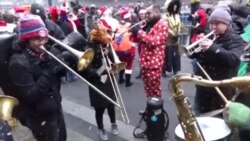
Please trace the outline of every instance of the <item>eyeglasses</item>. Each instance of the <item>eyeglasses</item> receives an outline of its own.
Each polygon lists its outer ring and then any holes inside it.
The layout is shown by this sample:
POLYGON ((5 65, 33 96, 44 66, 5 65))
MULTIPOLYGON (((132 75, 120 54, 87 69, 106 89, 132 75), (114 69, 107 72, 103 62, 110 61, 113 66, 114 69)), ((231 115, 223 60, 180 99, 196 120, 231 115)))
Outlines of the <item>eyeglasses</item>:
POLYGON ((33 40, 37 43, 41 43, 42 42, 47 43, 48 41, 48 37, 38 37, 31 39, 33 40))

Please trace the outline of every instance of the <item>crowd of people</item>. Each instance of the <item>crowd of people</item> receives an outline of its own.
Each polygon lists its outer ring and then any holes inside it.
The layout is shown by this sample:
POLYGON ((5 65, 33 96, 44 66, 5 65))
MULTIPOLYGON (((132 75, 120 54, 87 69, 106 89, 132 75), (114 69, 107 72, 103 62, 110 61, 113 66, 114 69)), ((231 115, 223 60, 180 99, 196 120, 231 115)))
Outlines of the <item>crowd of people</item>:
MULTIPOLYGON (((115 65, 114 49, 120 60, 126 64, 122 69, 118 68, 118 82, 121 86, 124 82, 126 87, 134 87, 131 80, 134 59, 137 51, 139 58, 140 71, 136 78, 143 81, 146 97, 162 98, 161 77, 168 77, 179 74, 181 70, 180 38, 183 30, 189 27, 190 33, 190 44, 199 40, 212 31, 215 39, 208 38, 199 42, 201 50, 192 54, 187 54, 192 61, 194 74, 206 78, 198 64, 204 68, 212 80, 223 80, 238 76, 238 72, 241 62, 241 55, 248 50, 249 41, 244 30, 249 23, 250 8, 249 4, 242 6, 235 5, 223 6, 216 6, 211 9, 205 9, 201 7, 200 1, 191 1, 191 10, 188 20, 192 21, 192 26, 186 26, 181 19, 182 2, 178 0, 166 0, 163 9, 158 5, 144 5, 139 1, 135 6, 99 7, 93 4, 85 7, 73 2, 63 3, 59 6, 53 6, 46 8, 34 2, 29 10, 17 6, 13 7, 16 13, 1 13, 0 19, 0 48, 7 47, 8 55, 4 54, 0 63, 4 68, 0 73, 3 80, 0 85, 3 91, 19 100, 19 105, 14 108, 13 116, 32 131, 34 137, 39 141, 66 141, 67 135, 61 102, 62 101, 60 90, 62 79, 75 80, 75 76, 66 70, 64 66, 43 50, 47 50, 73 69, 112 100, 117 100, 110 75, 116 70, 115 65), (85 70, 77 70, 77 57, 70 52, 51 40, 50 35, 77 50, 84 51, 91 49, 95 53, 92 62, 85 70), (11 34, 11 43, 6 41, 6 36, 1 36, 6 33, 11 34)), ((89 87, 90 102, 95 111, 95 116, 98 129, 98 135, 101 140, 108 140, 103 121, 103 115, 106 108, 110 118, 111 128, 114 135, 120 134, 116 122, 115 105, 99 94, 93 87, 89 87)), ((225 107, 224 103, 218 95, 214 88, 207 88, 197 84, 194 103, 194 110, 197 115, 225 107)), ((227 103, 227 111, 228 124, 233 124, 241 129, 239 136, 242 141, 249 140, 250 110, 244 105, 232 103, 227 103), (242 123, 238 123, 241 114, 247 119, 242 123)), ((236 88, 219 87, 229 101, 238 92, 236 88)), ((6 53, 3 48, 1 54, 6 53)), ((241 93, 249 93, 247 90, 241 93)))

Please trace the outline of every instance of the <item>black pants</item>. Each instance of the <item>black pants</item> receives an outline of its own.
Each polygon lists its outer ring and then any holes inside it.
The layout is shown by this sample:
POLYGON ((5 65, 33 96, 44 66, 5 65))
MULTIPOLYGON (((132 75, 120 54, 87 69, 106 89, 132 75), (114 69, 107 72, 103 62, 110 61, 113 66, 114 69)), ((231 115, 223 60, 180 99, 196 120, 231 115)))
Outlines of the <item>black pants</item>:
POLYGON ((8 122, 1 120, 0 121, 0 128, 1 126, 0 130, 0 134, 1 132, 0 137, 0 141, 14 141, 13 138, 12 134, 8 134, 13 132, 12 131, 12 130, 8 123, 8 122))
POLYGON ((170 72, 174 71, 172 72, 177 73, 179 70, 180 72, 181 67, 180 69, 181 66, 180 57, 178 50, 178 45, 174 45, 172 46, 166 46, 165 57, 166 55, 166 71, 170 72))
POLYGON ((66 133, 66 128, 63 114, 62 112, 60 113, 54 114, 50 116, 46 116, 37 118, 27 118, 26 120, 28 128, 31 129, 32 132, 37 141, 66 141, 67 136, 66 133))
POLYGON ((247 126, 241 129, 239 133, 240 141, 249 141, 250 139, 250 125, 247 126))
MULTIPOLYGON (((224 107, 225 106, 224 102, 221 98, 217 93, 215 89, 213 88, 208 88, 196 85, 196 93, 194 101, 195 101, 195 108, 196 114, 199 114, 209 112, 213 110, 216 110, 224 107)), ((225 95, 227 99, 231 99, 235 93, 235 89, 234 88, 226 87, 219 87, 223 94, 225 94, 225 95)))
POLYGON ((107 107, 103 108, 95 108, 96 113, 95 114, 97 125, 98 129, 104 129, 103 122, 103 115, 106 108, 107 108, 109 117, 110 117, 110 121, 111 123, 115 123, 116 121, 115 112, 115 108, 113 104, 109 104, 107 107))

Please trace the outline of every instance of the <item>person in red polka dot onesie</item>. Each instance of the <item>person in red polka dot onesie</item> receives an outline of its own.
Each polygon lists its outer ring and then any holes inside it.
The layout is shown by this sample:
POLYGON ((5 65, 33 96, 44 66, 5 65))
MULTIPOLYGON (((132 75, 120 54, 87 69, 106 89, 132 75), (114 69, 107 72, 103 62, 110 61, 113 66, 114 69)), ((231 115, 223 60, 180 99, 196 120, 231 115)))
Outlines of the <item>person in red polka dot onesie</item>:
POLYGON ((140 62, 142 74, 142 78, 144 83, 144 88, 147 95, 147 97, 161 97, 161 77, 165 56, 165 52, 164 52, 168 34, 168 29, 167 24, 165 20, 161 19, 159 6, 155 5, 153 5, 147 8, 147 22, 146 26, 141 29, 140 26, 136 26, 131 29, 132 34, 138 38, 139 44, 141 46, 140 57, 141 57, 140 62))

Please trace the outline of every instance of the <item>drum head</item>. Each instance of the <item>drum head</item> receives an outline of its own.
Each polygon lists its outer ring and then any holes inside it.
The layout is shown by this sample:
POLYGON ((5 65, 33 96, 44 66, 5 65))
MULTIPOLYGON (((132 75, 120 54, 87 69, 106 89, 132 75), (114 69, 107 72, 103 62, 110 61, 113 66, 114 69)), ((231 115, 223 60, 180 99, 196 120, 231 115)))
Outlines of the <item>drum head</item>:
MULTIPOLYGON (((196 118, 198 122, 204 137, 206 141, 213 141, 225 138, 226 137, 231 134, 231 131, 223 119, 211 117, 198 117, 196 118)), ((180 124, 178 124, 175 129, 175 135, 180 138, 183 139, 184 139, 184 135, 180 124)))

